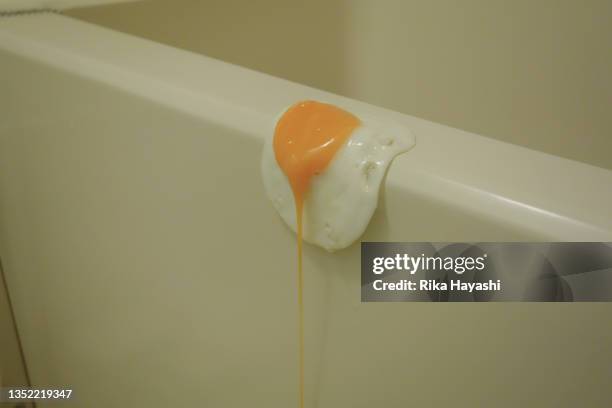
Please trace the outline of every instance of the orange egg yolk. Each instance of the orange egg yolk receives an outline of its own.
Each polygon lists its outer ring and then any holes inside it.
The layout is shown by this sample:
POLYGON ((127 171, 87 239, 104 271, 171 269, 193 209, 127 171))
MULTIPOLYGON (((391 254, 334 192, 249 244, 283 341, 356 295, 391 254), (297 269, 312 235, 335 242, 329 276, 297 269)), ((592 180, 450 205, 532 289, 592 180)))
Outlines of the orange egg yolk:
POLYGON ((304 101, 294 105, 285 112, 277 123, 274 136, 274 149, 276 159, 280 167, 288 178, 295 198, 296 210, 300 212, 312 177, 323 172, 338 151, 344 144, 351 134, 360 124, 359 119, 350 113, 332 105, 313 101, 304 101))
POLYGON ((274 136, 273 146, 277 163, 289 180, 294 196, 296 211, 298 258, 298 319, 299 341, 299 407, 304 408, 304 327, 303 294, 302 251, 303 226, 302 219, 304 201, 309 188, 312 177, 323 172, 352 133, 360 124, 360 120, 352 114, 332 105, 313 101, 303 101, 292 106, 284 113, 277 123, 274 136))

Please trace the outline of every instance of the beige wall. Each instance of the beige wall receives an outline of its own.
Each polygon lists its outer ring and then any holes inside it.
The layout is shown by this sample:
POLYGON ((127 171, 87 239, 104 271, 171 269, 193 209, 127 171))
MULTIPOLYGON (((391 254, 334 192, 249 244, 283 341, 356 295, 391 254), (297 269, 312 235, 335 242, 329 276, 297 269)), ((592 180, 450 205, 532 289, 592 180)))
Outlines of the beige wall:
POLYGON ((572 1, 446 0, 420 1, 317 0, 308 2, 219 0, 195 1, 185 0, 153 1, 68 11, 72 16, 228 61, 378 105, 535 149, 605 167, 612 168, 612 48, 612 2, 604 0, 572 1))

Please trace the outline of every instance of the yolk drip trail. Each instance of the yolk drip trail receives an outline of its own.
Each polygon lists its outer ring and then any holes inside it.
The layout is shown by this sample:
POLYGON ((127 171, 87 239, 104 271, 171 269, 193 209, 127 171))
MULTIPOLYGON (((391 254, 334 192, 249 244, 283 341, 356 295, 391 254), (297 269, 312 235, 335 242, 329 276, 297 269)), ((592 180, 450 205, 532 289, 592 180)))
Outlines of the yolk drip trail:
POLYGON ((289 108, 282 116, 276 125, 273 144, 276 159, 280 167, 287 177, 292 188, 296 208, 298 263, 298 302, 299 352, 299 376, 300 408, 304 408, 304 323, 302 253, 303 229, 303 204, 310 185, 310 181, 312 177, 323 172, 338 151, 350 136, 354 129, 360 125, 359 119, 353 115, 335 106, 314 101, 304 101, 296 104, 289 108))

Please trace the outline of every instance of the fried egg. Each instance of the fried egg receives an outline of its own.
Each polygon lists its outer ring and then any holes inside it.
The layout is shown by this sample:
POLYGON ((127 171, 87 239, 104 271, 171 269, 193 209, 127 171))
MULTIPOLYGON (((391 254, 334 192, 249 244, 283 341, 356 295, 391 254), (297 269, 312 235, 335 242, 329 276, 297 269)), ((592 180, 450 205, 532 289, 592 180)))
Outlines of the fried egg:
POLYGON ((364 117, 360 118, 334 105, 313 101, 304 101, 291 106, 280 116, 272 136, 266 140, 262 157, 261 168, 266 194, 285 223, 305 241, 331 251, 343 249, 359 239, 365 230, 377 206, 381 183, 393 159, 399 154, 410 150, 415 144, 415 138, 408 129, 399 125, 364 117))

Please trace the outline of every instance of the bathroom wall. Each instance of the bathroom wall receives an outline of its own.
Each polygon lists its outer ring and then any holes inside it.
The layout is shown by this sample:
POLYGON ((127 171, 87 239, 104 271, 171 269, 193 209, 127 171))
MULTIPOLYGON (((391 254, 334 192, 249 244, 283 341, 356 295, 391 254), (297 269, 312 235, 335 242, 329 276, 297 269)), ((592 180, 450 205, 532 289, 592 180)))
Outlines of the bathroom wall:
POLYGON ((612 2, 604 0, 568 1, 448 0, 381 0, 319 0, 304 2, 269 0, 254 2, 235 0, 154 0, 144 2, 70 10, 69 15, 255 69, 406 113, 520 145, 612 169, 612 117, 609 113, 612 97, 612 2))

